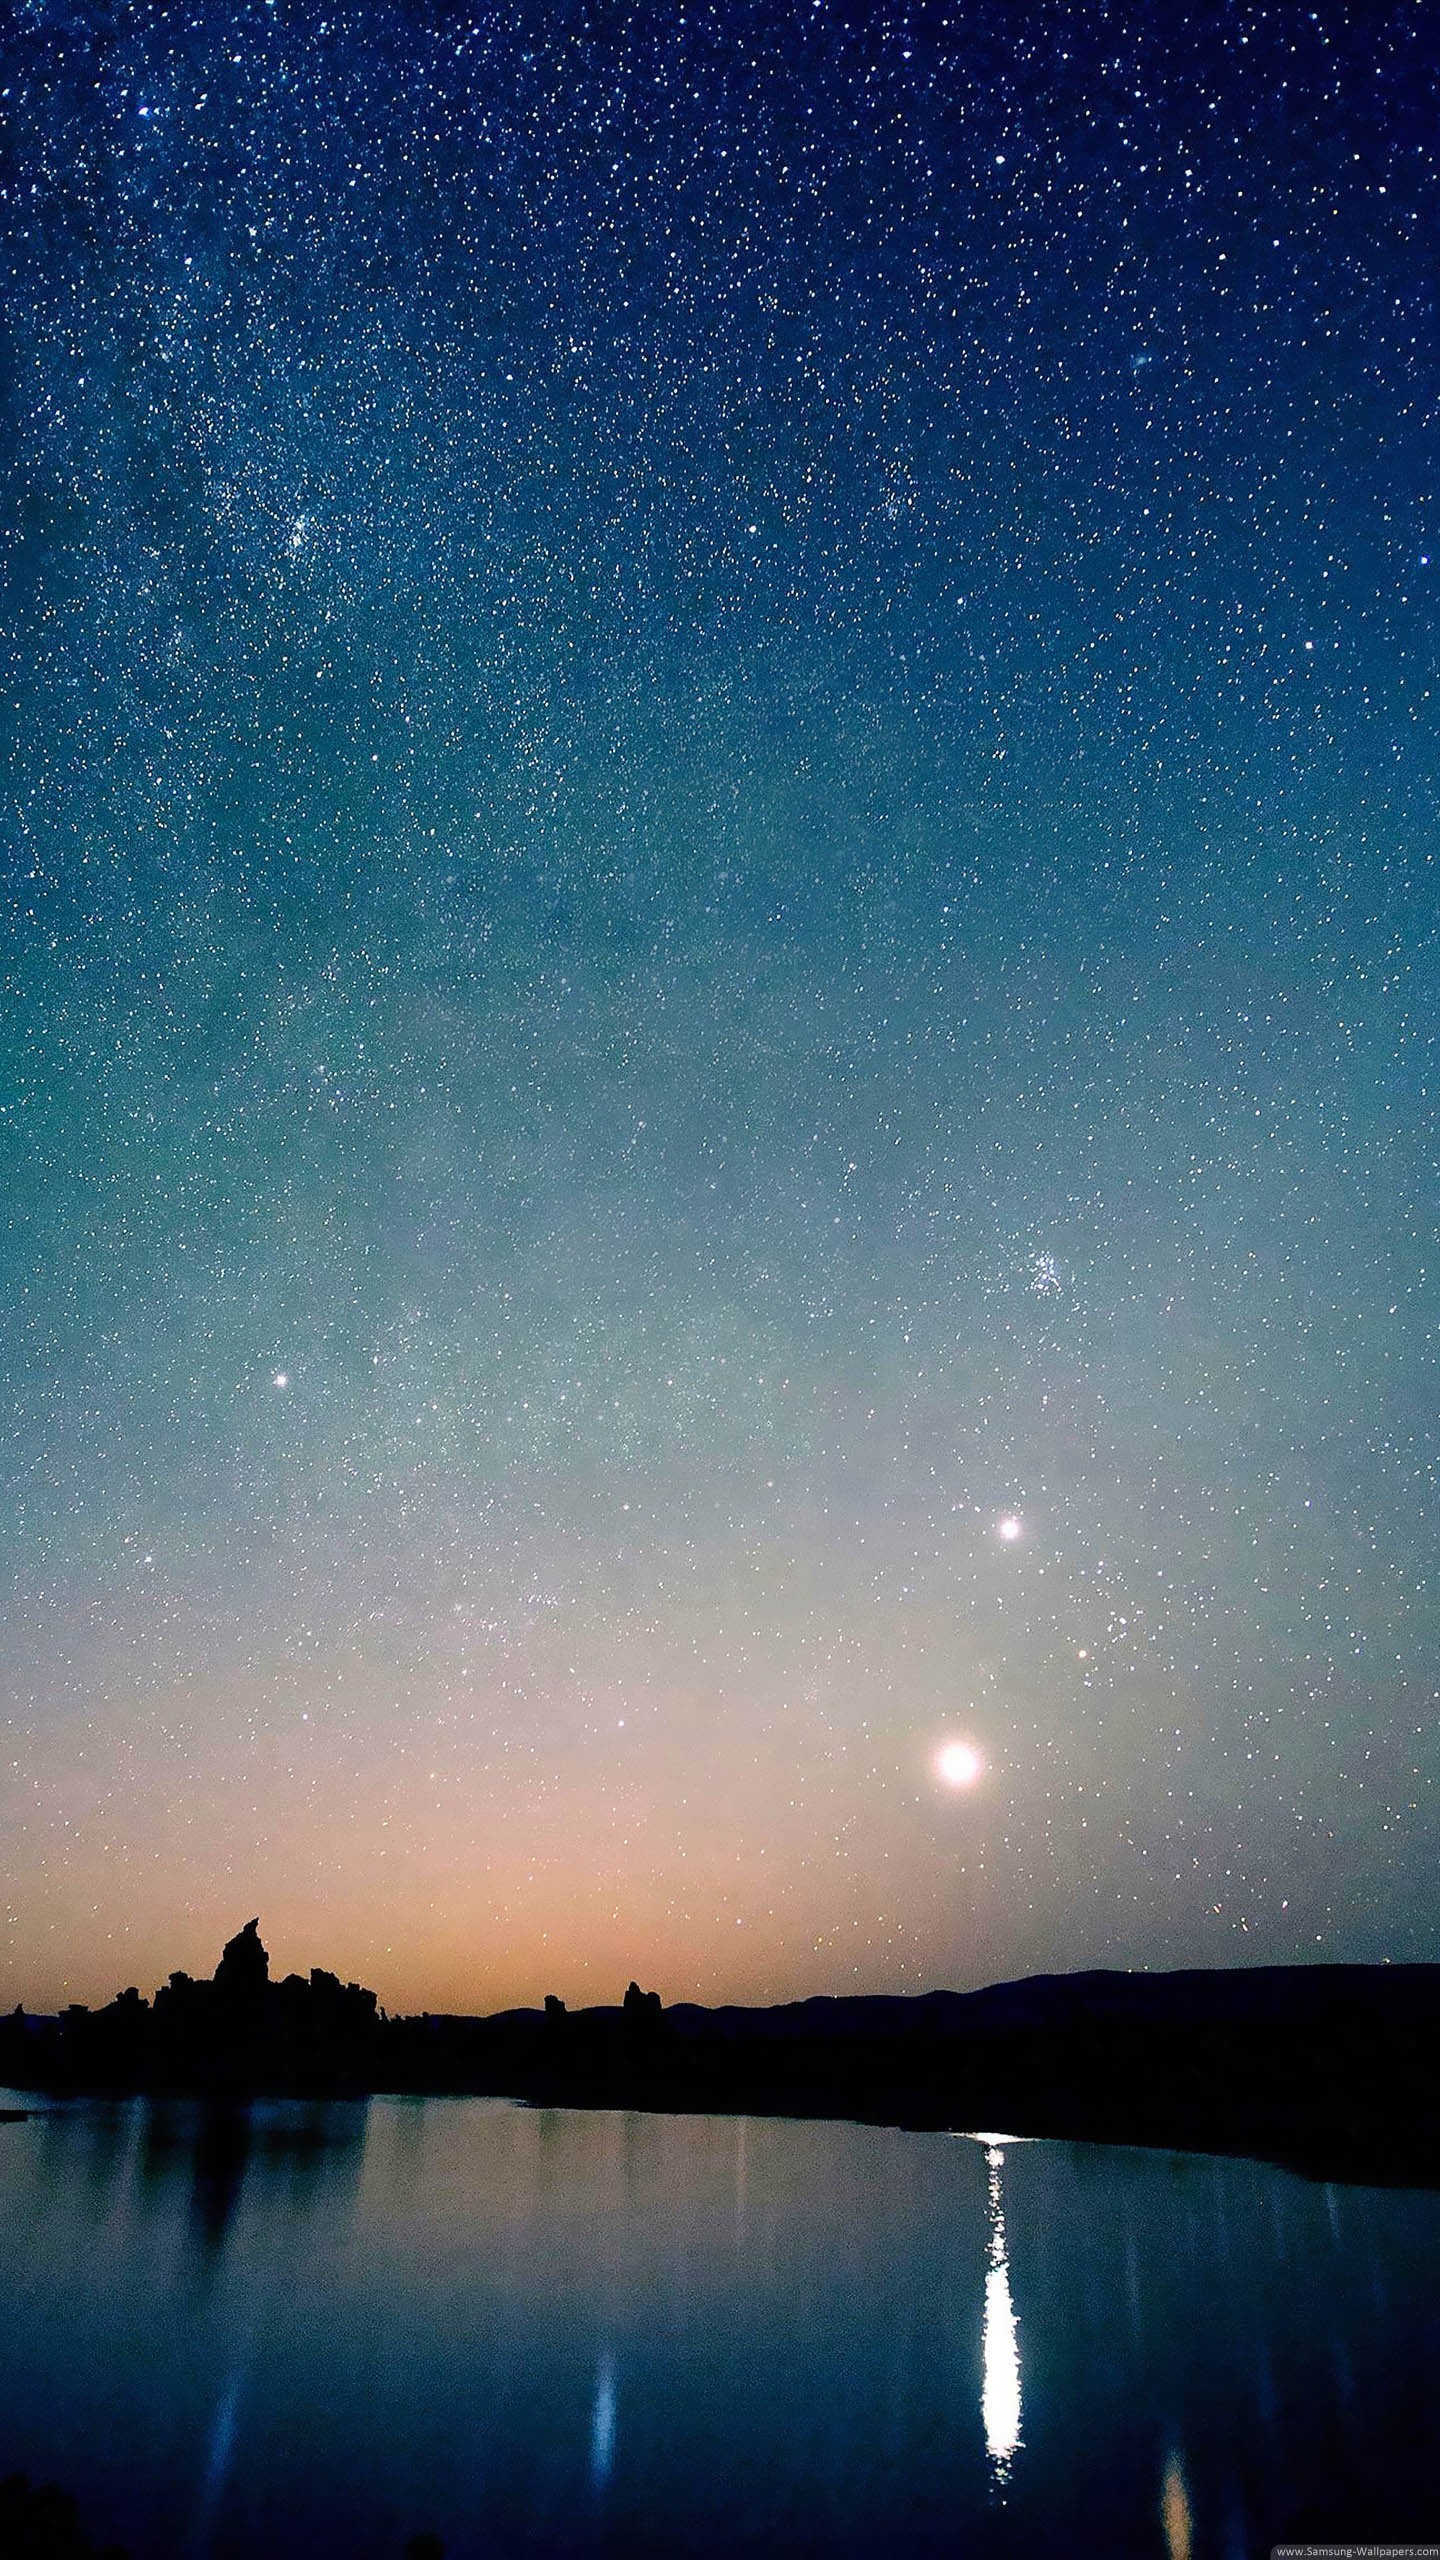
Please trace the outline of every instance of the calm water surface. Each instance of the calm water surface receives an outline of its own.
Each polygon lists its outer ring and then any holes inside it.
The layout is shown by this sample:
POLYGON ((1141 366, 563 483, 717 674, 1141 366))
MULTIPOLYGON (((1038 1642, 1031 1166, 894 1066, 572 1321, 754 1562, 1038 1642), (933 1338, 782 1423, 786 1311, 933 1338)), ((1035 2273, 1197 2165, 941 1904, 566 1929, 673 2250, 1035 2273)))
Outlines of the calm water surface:
POLYGON ((1154 2560, 1249 2560, 1282 2535, 1440 2535, 1440 2197, 1306 2182, 1263 2166, 1068 2144, 1008 2143, 827 2124, 528 2110, 487 2101, 382 2101, 361 2105, 268 2105, 229 2119, 172 2103, 76 2104, 0 2130, 0 2462, 79 2492, 91 2531, 124 2541, 138 2560, 316 2553, 394 2560, 417 2530, 440 2533, 449 2560, 515 2553, 1154 2554, 1154 2560))

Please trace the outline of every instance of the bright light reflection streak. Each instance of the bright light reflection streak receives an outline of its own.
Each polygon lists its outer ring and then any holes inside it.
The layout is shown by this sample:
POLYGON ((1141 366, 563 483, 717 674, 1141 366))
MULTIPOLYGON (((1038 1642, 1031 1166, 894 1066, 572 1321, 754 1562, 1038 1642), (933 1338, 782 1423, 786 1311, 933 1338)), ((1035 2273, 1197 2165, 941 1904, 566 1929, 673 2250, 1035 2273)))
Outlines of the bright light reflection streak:
POLYGON ((1178 2452, 1172 2451, 1167 2462, 1162 2489, 1162 2520, 1166 2541, 1168 2560, 1192 2560, 1193 2519, 1182 2462, 1178 2452))
POLYGON ((988 2240, 983 2332, 982 2418, 987 2450, 996 2486, 1003 2487, 1009 2479, 1013 2458, 1021 2440, 1021 2384, 1017 2324, 1011 2295, 1001 2187, 1004 2150, 996 2145, 987 2148, 988 2186, 987 2212, 988 2240))

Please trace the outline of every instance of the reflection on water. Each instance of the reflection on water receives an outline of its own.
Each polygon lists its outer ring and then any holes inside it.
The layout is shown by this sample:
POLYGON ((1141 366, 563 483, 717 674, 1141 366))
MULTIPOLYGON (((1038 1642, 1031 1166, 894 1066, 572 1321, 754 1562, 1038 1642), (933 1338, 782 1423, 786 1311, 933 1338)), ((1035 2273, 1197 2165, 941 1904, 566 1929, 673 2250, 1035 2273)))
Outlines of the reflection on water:
POLYGON ((997 2487, 1004 2487, 1021 2437, 1021 2382, 1017 2324, 1011 2293, 1002 2198, 1003 2146, 995 2142, 986 2148, 988 2241, 984 2307, 982 2412, 986 2446, 997 2487))
POLYGON ((1162 2489, 1161 2512, 1168 2560, 1192 2560, 1192 2518, 1183 2469, 1178 2452, 1172 2451, 1166 2465, 1162 2489))
POLYGON ((983 2136, 967 2141, 860 2126, 534 2111, 481 2101, 329 2105, 69 2104, 0 2130, 0 2461, 75 2489, 93 2531, 147 2560, 289 2560, 300 2553, 396 2560, 415 2535, 440 2534, 448 2560, 494 2555, 929 2555, 1018 2560, 1051 2548, 1089 2560, 1243 2560, 1281 2540, 1421 2538, 1435 2516, 1424 2460, 1440 2383, 1440 2198, 1309 2185, 1264 2166, 983 2136))
POLYGON ((591 2478, 598 2488, 609 2476, 614 2454, 616 2407, 615 2362, 613 2355, 607 2351, 600 2356, 597 2366, 591 2440, 591 2478))
POLYGON ((243 2370, 237 2370, 222 2387, 211 2425, 204 2469, 190 2540, 191 2550, 204 2552, 212 2543, 214 2525, 236 2444, 238 2414, 244 2377, 243 2370))
POLYGON ((358 2173, 365 2128, 365 2107, 354 2102, 295 2101, 251 2104, 162 2098, 109 2109, 115 2119, 138 2119, 138 2171, 163 2211, 174 2192, 184 2192, 188 2237, 198 2268, 211 2268, 225 2248, 249 2177, 259 2163, 268 2203, 284 2200, 303 2213, 324 2199, 332 2206, 358 2173))

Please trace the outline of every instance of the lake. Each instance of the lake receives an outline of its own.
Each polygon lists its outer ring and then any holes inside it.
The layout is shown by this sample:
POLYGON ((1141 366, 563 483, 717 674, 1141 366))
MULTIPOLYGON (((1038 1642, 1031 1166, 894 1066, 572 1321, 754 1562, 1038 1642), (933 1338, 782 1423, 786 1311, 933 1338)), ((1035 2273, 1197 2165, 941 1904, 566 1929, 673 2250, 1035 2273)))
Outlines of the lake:
POLYGON ((326 2554, 397 2560, 410 2535, 440 2534, 448 2560, 503 2554, 1152 2554, 1152 2560, 1250 2560, 1282 2536, 1389 2538, 1440 2531, 1440 2196, 1309 2182, 1275 2167, 1135 2150, 789 2121, 547 2111, 484 2100, 269 2103, 228 2117, 176 2102, 70 2103, 0 2127, 0 2464, 75 2490, 89 2531, 147 2560, 326 2554))

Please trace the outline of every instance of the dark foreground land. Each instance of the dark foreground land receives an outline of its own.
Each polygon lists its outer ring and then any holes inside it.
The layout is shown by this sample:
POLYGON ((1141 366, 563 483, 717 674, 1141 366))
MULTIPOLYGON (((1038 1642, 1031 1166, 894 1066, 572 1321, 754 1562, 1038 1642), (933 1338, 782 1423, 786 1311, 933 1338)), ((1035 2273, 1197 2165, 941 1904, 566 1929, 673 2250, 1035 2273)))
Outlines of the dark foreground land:
MULTIPOLYGON (((0 2560, 128 2560, 128 2554, 117 2544, 98 2545, 87 2534, 76 2499, 53 2483, 32 2484, 24 2474, 13 2474, 0 2481, 0 2560)), ((444 2546, 438 2536, 421 2532, 406 2543, 401 2560, 444 2560, 444 2546)))
POLYGON ((1318 2175, 1440 2187, 1440 1966, 1317 1966, 1140 1974, 1097 1972, 1035 1978, 967 1994, 814 1999, 769 2009, 665 2007, 632 1984, 622 2005, 567 2012, 559 2001, 489 2017, 385 2017, 372 1993, 320 1970, 274 1983, 253 1921, 227 1947, 211 1982, 175 1975, 151 2003, 129 1989, 102 2010, 0 2020, 0 2084, 52 2094, 189 2093, 234 2103, 258 2095, 483 2094, 565 2106, 842 2117, 912 2127, 1059 2136, 1266 2157, 1318 2175))

